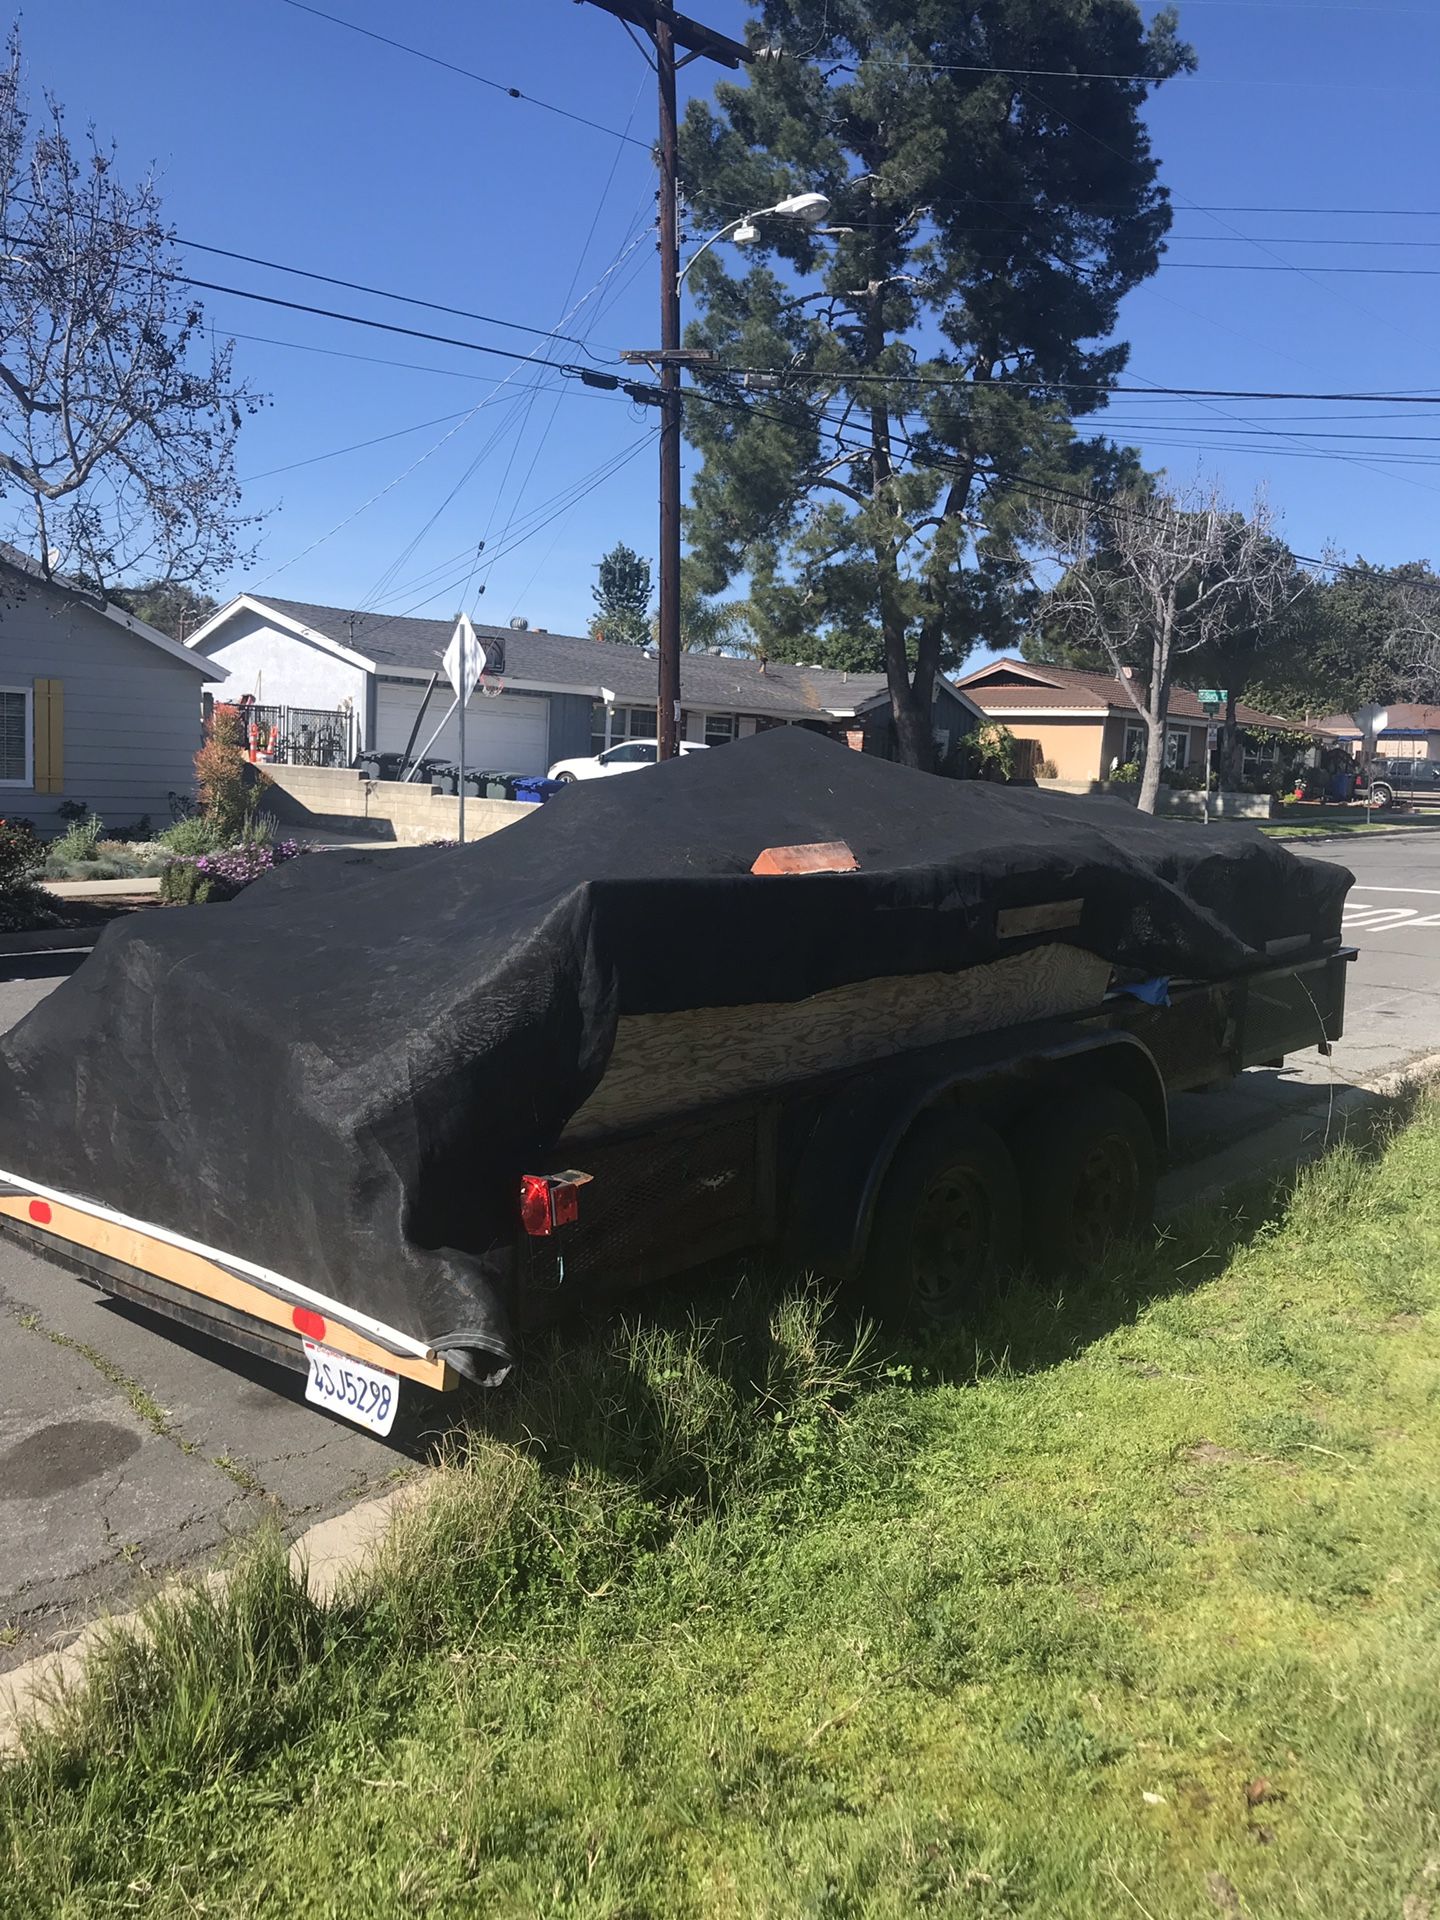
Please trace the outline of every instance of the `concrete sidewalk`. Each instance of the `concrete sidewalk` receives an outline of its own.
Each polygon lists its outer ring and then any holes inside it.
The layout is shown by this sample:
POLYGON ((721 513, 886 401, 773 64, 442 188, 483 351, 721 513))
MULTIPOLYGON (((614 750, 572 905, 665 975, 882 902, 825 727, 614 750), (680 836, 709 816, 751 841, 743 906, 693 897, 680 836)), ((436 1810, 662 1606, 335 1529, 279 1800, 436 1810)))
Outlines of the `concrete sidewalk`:
POLYGON ((44 891, 62 900, 87 901, 109 901, 128 898, 139 899, 159 898, 160 880, 158 876, 125 878, 82 881, 41 881, 44 891))

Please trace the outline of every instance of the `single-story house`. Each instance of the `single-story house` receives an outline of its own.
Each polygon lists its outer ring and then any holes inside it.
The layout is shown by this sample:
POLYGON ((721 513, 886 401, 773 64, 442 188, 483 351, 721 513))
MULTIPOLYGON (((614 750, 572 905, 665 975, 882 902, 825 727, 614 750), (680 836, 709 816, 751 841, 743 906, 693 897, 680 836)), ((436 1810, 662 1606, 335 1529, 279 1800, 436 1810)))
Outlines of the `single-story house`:
MULTIPOLYGON (((1375 739, 1375 751, 1379 756, 1440 761, 1440 706, 1412 703, 1396 703, 1385 709, 1386 726, 1375 739)), ((1363 743, 1363 731, 1350 713, 1328 715, 1318 723, 1318 727, 1333 735, 1352 753, 1358 753, 1363 743)))
MULTIPOLYGON (((241 594, 209 618, 185 643, 224 679, 223 698, 252 695, 259 707, 344 715, 345 761, 362 751, 415 754, 453 762, 460 747, 451 691, 442 676, 426 704, 427 693, 453 631, 453 621, 406 617, 241 594)), ((655 651, 537 629, 476 627, 490 658, 482 684, 466 707, 466 763, 505 772, 540 772, 559 759, 587 755, 623 739, 657 737, 657 666, 655 651)), ((861 750, 893 755, 893 731, 884 677, 688 652, 681 661, 682 738, 714 746, 776 725, 805 724, 835 734, 861 750)), ((942 756, 983 719, 976 704, 946 681, 934 698, 934 734, 942 756)))
MULTIPOLYGON (((1139 762, 1144 756, 1146 727, 1120 680, 1101 670, 1081 670, 1003 658, 964 677, 958 686, 991 720, 1005 725, 1017 737, 1030 772, 1048 760, 1061 780, 1095 781, 1107 778, 1113 766, 1139 762)), ((1165 751, 1166 766, 1174 772, 1203 764, 1209 717, 1192 690, 1173 688, 1170 698, 1165 751)), ((1236 719, 1247 732, 1285 732, 1300 724, 1236 703, 1236 719)))
POLYGON ((201 742, 202 688, 215 675, 190 650, 84 587, 47 574, 19 549, 0 543, 0 814, 31 820, 46 835, 64 829, 60 807, 67 801, 83 803, 112 827, 127 827, 148 814, 158 830, 169 823, 169 794, 194 792, 194 756, 201 742))

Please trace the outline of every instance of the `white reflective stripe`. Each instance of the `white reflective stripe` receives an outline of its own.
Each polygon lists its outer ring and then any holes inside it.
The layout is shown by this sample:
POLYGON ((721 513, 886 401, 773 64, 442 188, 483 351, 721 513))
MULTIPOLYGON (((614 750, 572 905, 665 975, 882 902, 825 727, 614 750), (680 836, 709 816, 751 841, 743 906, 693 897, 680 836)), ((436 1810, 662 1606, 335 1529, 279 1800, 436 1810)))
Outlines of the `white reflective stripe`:
POLYGON ((1356 892, 1365 894, 1378 893, 1392 893, 1410 896, 1429 896, 1440 897, 1440 889, 1394 887, 1365 884, 1356 888, 1356 892))
POLYGON ((1342 924, 1360 928, 1367 932, 1387 929, 1414 921, 1418 918, 1418 910, 1407 908, 1381 908, 1369 910, 1346 919, 1342 924))
POLYGON ((296 1300, 316 1308, 361 1331, 375 1335, 401 1351, 423 1359, 435 1359, 434 1351, 422 1342, 265 1267, 133 1217, 46 1186, 0 1168, 0 1180, 49 1201, 136 1232, 227 1267, 239 1274, 259 1281, 296 1300))

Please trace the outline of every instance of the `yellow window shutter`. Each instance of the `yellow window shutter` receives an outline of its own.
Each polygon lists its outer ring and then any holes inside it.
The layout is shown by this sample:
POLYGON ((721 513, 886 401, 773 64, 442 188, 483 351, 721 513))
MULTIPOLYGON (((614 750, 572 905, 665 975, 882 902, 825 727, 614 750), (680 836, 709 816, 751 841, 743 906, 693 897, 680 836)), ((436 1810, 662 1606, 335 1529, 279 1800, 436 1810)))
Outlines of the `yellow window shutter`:
POLYGON ((64 791, 63 735, 64 731, 64 682, 59 678, 35 679, 33 692, 34 754, 34 789, 39 793, 59 793, 64 791))

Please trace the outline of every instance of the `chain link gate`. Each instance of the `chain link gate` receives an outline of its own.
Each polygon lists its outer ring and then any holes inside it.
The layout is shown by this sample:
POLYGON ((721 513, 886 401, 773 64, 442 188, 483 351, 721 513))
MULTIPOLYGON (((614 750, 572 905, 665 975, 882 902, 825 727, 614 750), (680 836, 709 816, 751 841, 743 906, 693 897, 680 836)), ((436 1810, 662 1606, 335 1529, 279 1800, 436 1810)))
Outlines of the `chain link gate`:
POLYGON ((354 757, 355 714, 348 707, 331 710, 257 704, 251 711, 258 731, 258 743, 277 762, 299 766, 348 768, 354 757))

